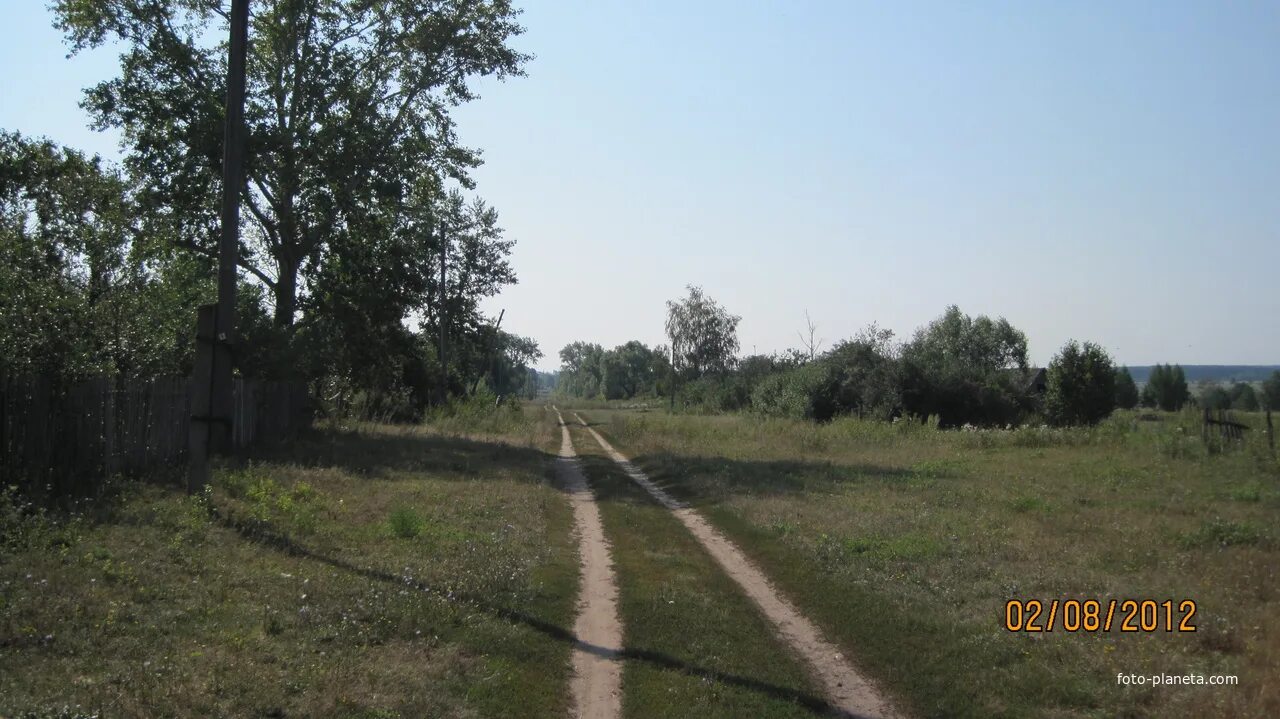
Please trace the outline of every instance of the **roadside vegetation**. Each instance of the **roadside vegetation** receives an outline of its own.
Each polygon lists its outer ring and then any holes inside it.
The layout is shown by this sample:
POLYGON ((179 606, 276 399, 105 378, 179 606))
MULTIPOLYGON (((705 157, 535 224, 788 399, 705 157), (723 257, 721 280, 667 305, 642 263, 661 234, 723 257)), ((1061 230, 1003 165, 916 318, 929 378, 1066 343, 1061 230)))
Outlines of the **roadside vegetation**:
POLYGON ((239 467, 218 469, 210 493, 188 498, 163 476, 114 484, 105 498, 68 515, 43 513, 11 490, 0 496, 0 716, 329 716, 381 718, 435 716, 560 717, 566 714, 568 662, 578 569, 569 509, 550 481, 548 452, 559 437, 541 409, 500 408, 460 410, 421 427, 335 422, 239 467))
MULTIPOLYGON (((237 302, 237 371, 246 379, 304 381, 324 413, 407 422, 484 386, 500 396, 536 394, 539 381, 529 366, 542 354, 533 340, 502 329, 480 304, 518 280, 509 259, 515 241, 505 235, 496 209, 476 194, 471 172, 481 164, 480 150, 462 144, 451 115, 452 108, 477 98, 472 88, 476 79, 519 77, 530 57, 512 46, 523 30, 519 9, 506 2, 415 4, 322 0, 255 3, 247 48, 246 157, 237 302)), ((43 138, 0 129, 0 378, 36 376, 66 387, 102 375, 116 380, 191 375, 197 307, 214 301, 220 222, 229 11, 219 3, 158 0, 152 2, 59 0, 49 3, 50 20, 72 55, 97 49, 119 54, 118 68, 83 94, 86 124, 120 131, 123 158, 119 165, 43 138)))
POLYGON ((1155 365, 1140 390, 1132 374, 1097 343, 1067 339, 1044 369, 1031 366, 1026 335, 1003 318, 969 316, 953 305, 903 341, 874 324, 824 351, 812 319, 799 335, 800 347, 769 355, 738 356, 737 317, 692 285, 687 296, 667 303, 666 333, 670 344, 651 348, 635 340, 608 351, 593 343, 575 342, 563 348, 555 395, 567 401, 662 405, 684 412, 707 414, 750 412, 758 415, 825 422, 840 417, 934 423, 942 427, 1084 426, 1099 423, 1117 409, 1147 408, 1175 412, 1186 406, 1247 411, 1280 407, 1280 370, 1262 382, 1201 383, 1193 394, 1181 365, 1155 365))
MULTIPOLYGON (((1280 709, 1274 678, 1280 672, 1279 585, 1280 567, 1280 469, 1260 432, 1248 431, 1242 447, 1202 441, 1198 413, 1120 412, 1092 427, 942 430, 928 424, 842 418, 823 424, 746 414, 709 416, 593 410, 582 413, 660 484, 704 513, 746 550, 802 609, 920 716, 1274 716, 1280 709), (1011 633, 1002 628, 1007 599, 1191 599, 1197 602, 1196 633, 1011 633), (1116 674, 1128 672, 1239 675, 1238 687, 1117 687, 1116 674)), ((1242 419, 1258 427, 1259 415, 1242 419)))

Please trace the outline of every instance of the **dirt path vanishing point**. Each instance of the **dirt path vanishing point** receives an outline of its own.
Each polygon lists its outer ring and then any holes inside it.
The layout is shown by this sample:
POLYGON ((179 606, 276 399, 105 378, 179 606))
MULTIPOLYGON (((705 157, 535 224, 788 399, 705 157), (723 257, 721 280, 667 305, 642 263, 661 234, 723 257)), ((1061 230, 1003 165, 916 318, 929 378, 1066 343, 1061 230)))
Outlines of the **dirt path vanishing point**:
POLYGON ((835 707, 853 717, 890 719, 899 716, 887 700, 793 604, 772 587, 766 576, 733 544, 710 525, 700 514, 676 500, 655 484, 578 415, 574 414, 578 421, 630 478, 676 515, 715 560, 759 608, 781 636, 807 663, 824 688, 828 699, 835 707))
POLYGON ((608 544, 604 535, 600 512, 576 457, 569 431, 559 410, 554 407, 562 433, 562 444, 556 464, 557 478, 570 496, 579 543, 581 577, 577 616, 574 627, 573 675, 571 681, 574 715, 580 719, 614 719, 621 715, 621 663, 619 655, 622 645, 622 627, 618 613, 618 594, 608 544))

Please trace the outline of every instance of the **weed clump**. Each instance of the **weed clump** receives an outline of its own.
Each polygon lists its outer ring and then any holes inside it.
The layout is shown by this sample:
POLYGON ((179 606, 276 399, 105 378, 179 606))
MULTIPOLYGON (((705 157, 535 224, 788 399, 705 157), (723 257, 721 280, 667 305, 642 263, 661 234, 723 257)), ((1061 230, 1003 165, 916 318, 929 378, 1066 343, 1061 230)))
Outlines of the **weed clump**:
POLYGON ((411 539, 420 535, 425 523, 415 510, 406 506, 398 506, 391 511, 388 522, 391 532, 395 537, 403 539, 411 539))

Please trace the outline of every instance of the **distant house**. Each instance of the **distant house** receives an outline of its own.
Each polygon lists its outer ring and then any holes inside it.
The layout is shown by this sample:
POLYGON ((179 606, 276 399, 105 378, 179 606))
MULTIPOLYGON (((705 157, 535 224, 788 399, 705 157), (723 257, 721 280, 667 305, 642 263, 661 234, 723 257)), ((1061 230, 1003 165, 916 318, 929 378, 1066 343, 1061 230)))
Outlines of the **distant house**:
POLYGON ((1047 389, 1047 373, 1045 368, 1030 367, 1025 372, 1016 368, 1007 370, 1008 376, 1028 394, 1036 397, 1044 395, 1047 389))
POLYGON ((1047 390, 1047 373, 1045 368, 1029 368, 1026 377, 1026 381, 1025 388, 1027 392, 1038 396, 1044 394, 1047 390))

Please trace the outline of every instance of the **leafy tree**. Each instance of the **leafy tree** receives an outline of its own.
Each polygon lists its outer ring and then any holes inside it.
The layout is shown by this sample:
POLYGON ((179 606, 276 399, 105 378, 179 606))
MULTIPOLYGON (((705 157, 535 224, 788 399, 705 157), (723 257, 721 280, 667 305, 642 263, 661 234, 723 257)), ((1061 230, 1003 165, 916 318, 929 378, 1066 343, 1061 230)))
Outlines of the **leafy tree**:
POLYGON ((627 399, 632 398, 643 392, 654 390, 655 379, 653 375, 655 364, 652 350, 640 342, 633 340, 604 354, 602 361, 602 380, 606 399, 627 399))
POLYGON ((673 349, 675 369, 691 379, 710 375, 724 376, 733 368, 739 346, 736 328, 741 318, 731 314, 704 293, 700 287, 689 285, 688 296, 681 300, 667 302, 668 315, 665 328, 673 349))
POLYGON ((567 396, 587 397, 602 396, 607 399, 629 399, 644 394, 656 394, 664 390, 665 379, 669 373, 669 364, 666 359, 666 348, 661 346, 652 349, 640 342, 634 340, 607 351, 597 344, 574 342, 560 351, 562 366, 557 391, 567 396))
POLYGON ((1167 376, 1172 369, 1164 365, 1156 364, 1152 368, 1149 374, 1147 382, 1143 389, 1142 394, 1143 405, 1148 407, 1160 409, 1160 396, 1157 388, 1162 386, 1168 381, 1167 376))
POLYGON ((1052 360, 1047 369, 1044 409, 1046 416, 1051 423, 1058 426, 1094 424, 1109 415, 1116 405, 1116 372, 1110 357, 1100 346, 1090 342, 1081 344, 1071 339, 1052 360))
MULTIPOLYGON (((458 144, 449 108, 477 97, 467 82, 475 76, 518 76, 527 57, 506 44, 523 31, 508 0, 258 0, 251 22, 248 71, 246 181, 240 192, 246 209, 241 267, 272 291, 276 325, 292 326, 303 291, 370 261, 360 253, 372 236, 388 245, 371 250, 378 258, 400 256, 412 261, 378 266, 384 271, 363 278, 393 295, 411 292, 429 270, 405 225, 413 214, 429 213, 431 206, 409 202, 415 178, 451 178, 469 186, 467 170, 479 164, 478 154, 458 144)), ((224 0, 55 0, 56 23, 75 52, 113 42, 124 44, 119 76, 88 89, 84 103, 97 127, 121 127, 128 149, 125 167, 144 184, 139 198, 149 233, 201 254, 212 255, 216 248, 226 66, 227 4, 224 0)), ((439 196, 438 182, 426 194, 439 196)))
POLYGON ((836 411, 864 417, 887 420, 898 415, 902 407, 901 368, 893 344, 893 332, 871 325, 854 339, 839 344, 819 360, 831 366, 836 382, 836 411))
POLYGON ((1232 408, 1232 399, 1228 391, 1218 384, 1206 381, 1199 384, 1197 400, 1200 406, 1206 409, 1215 410, 1224 410, 1232 408))
POLYGON ((955 426, 966 423, 991 425, 1017 422, 1026 410, 1028 401, 1023 384, 1027 366, 1027 342, 1024 334, 1002 318, 995 320, 982 316, 970 318, 953 305, 947 308, 943 315, 917 331, 913 339, 902 347, 903 407, 907 413, 923 418, 933 414, 939 416, 941 426, 955 426))
POLYGON ((450 376, 448 384, 456 391, 462 391, 489 374, 493 349, 503 344, 495 340, 496 329, 479 309, 482 300, 496 295, 506 285, 515 284, 516 276, 507 259, 514 242, 506 239, 497 223, 498 213, 478 198, 466 203, 460 193, 452 192, 446 196, 441 215, 443 226, 437 234, 432 255, 437 258, 443 249, 447 254, 445 283, 440 285, 438 272, 432 271, 422 285, 422 299, 426 306, 420 327, 429 337, 439 338, 440 323, 444 323, 450 376))
MULTIPOLYGON (((142 376, 189 373, 196 306, 212 298, 212 269, 206 260, 165 251, 137 230, 134 194, 124 177, 99 159, 47 142, 0 131, 0 373, 31 374, 73 382, 91 375, 142 376)), ((239 307, 242 315, 253 315, 253 294, 246 294, 239 307)))
POLYGON ((574 342, 562 349, 559 354, 562 363, 558 391, 567 396, 591 398, 596 396, 602 391, 603 379, 603 349, 599 344, 580 342, 574 342))
POLYGON ((1230 401, 1230 408, 1241 411, 1255 411, 1259 410, 1260 406, 1258 395, 1254 388, 1251 384, 1243 382, 1238 382, 1233 384, 1229 391, 1230 401))
POLYGON ((1262 389, 1262 399, 1265 407, 1275 411, 1280 409, 1280 371, 1275 371, 1263 382, 1262 389))
POLYGON ((1138 388, 1127 367, 1122 366, 1116 371, 1115 382, 1116 406, 1122 409, 1132 409, 1138 405, 1140 400, 1138 388))
POLYGON ((1179 365, 1163 365, 1157 364, 1152 371, 1144 392, 1144 403, 1158 408, 1165 411, 1179 411, 1189 400, 1190 396, 1183 368, 1179 365))
POLYGON ((532 397, 537 393, 537 376, 530 380, 531 364, 541 358, 543 354, 534 339, 499 331, 494 343, 492 368, 489 380, 489 387, 498 397, 522 395, 532 397))

